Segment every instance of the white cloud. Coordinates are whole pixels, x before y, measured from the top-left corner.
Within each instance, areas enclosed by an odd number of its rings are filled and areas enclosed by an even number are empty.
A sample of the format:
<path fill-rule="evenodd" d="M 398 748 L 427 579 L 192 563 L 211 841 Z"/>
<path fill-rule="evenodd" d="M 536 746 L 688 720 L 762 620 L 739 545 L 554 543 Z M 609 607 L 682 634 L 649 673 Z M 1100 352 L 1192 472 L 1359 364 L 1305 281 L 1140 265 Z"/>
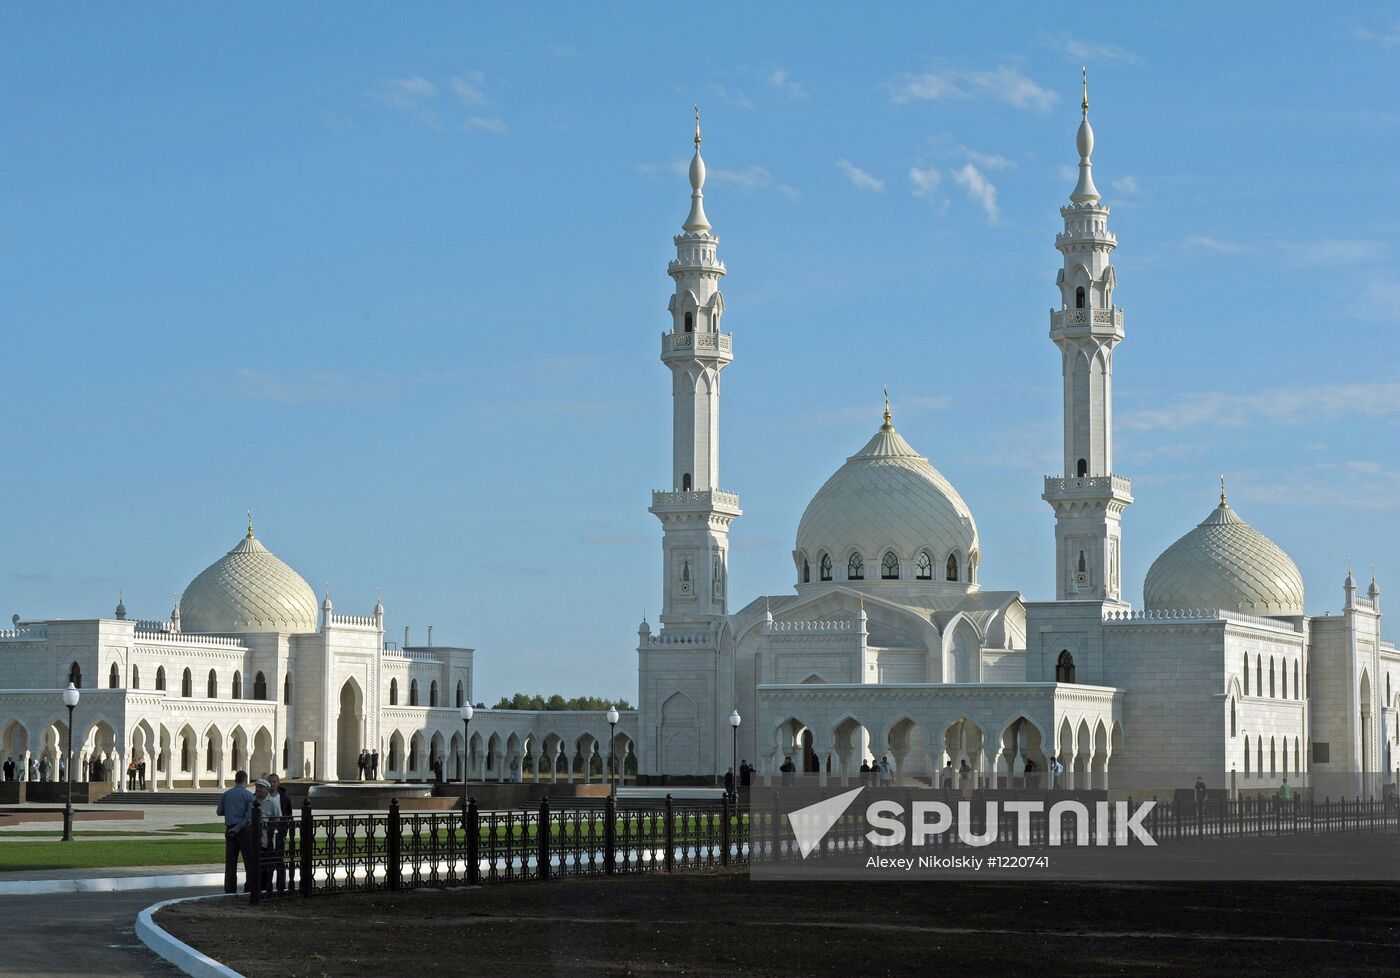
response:
<path fill-rule="evenodd" d="M 935 168 L 921 169 L 916 166 L 909 169 L 909 178 L 913 187 L 912 194 L 917 197 L 927 197 L 935 191 L 941 182 L 939 171 Z"/>
<path fill-rule="evenodd" d="M 441 126 L 436 112 L 431 105 L 437 98 L 438 88 L 434 83 L 418 75 L 383 80 L 373 94 L 374 98 L 382 104 L 435 129 Z"/>
<path fill-rule="evenodd" d="M 807 97 L 805 86 L 793 79 L 785 69 L 776 69 L 769 75 L 768 82 L 770 86 L 791 98 L 802 99 Z"/>
<path fill-rule="evenodd" d="M 1204 235 L 1191 235 L 1184 240 L 1187 246 L 1200 248 L 1224 254 L 1238 254 L 1249 250 L 1248 246 L 1238 242 Z"/>
<path fill-rule="evenodd" d="M 452 89 L 461 101 L 468 106 L 483 106 L 489 104 L 489 100 L 481 89 L 486 79 L 483 72 L 474 71 L 467 77 L 456 77 L 451 80 Z"/>
<path fill-rule="evenodd" d="M 1378 43 L 1386 50 L 1400 45 L 1400 22 L 1394 22 L 1388 27 L 1378 31 L 1362 27 L 1354 28 L 1352 33 L 1357 38 L 1365 41 Z"/>
<path fill-rule="evenodd" d="M 1310 241 L 1285 243 L 1280 246 L 1283 255 L 1295 264 L 1306 266 L 1325 266 L 1364 264 L 1383 260 L 1388 257 L 1389 249 L 1384 242 L 1372 240 L 1348 239 L 1324 239 Z"/>
<path fill-rule="evenodd" d="M 894 102 L 990 99 L 1003 102 L 1020 110 L 1044 112 L 1050 110 L 1058 100 L 1058 94 L 1041 86 L 1011 66 L 1000 66 L 992 70 L 946 69 L 941 71 L 906 75 L 898 82 L 891 85 L 891 98 Z"/>
<path fill-rule="evenodd" d="M 495 133 L 504 133 L 509 132 L 509 128 L 502 118 L 496 117 L 471 116 L 464 120 L 464 125 L 466 129 Z"/>
<path fill-rule="evenodd" d="M 767 168 L 760 165 L 754 165 L 741 169 L 707 168 L 707 184 L 734 186 L 747 191 L 766 190 L 770 189 L 794 199 L 800 196 L 800 192 L 794 187 L 778 182 Z M 635 168 L 638 173 L 653 180 L 687 176 L 689 159 L 677 158 L 661 163 L 642 163 Z"/>
<path fill-rule="evenodd" d="M 966 146 L 959 146 L 960 150 L 964 153 L 968 160 L 984 170 L 1002 170 L 1014 168 L 1015 164 L 1011 159 L 995 154 L 983 153 Z"/>
<path fill-rule="evenodd" d="M 873 421 L 879 418 L 883 406 L 879 401 L 863 404 L 851 405 L 814 412 L 806 416 L 804 423 L 808 421 L 830 424 L 853 424 Z M 909 417 L 933 411 L 945 410 L 952 405 L 952 398 L 946 394 L 905 398 L 895 398 L 892 402 L 892 416 L 897 417 Z"/>
<path fill-rule="evenodd" d="M 1379 319 L 1394 323 L 1400 320 L 1400 280 L 1393 278 L 1374 278 L 1362 290 L 1353 304 L 1353 311 L 1357 316 L 1368 319 Z"/>
<path fill-rule="evenodd" d="M 1110 187 L 1121 196 L 1126 197 L 1132 197 L 1141 193 L 1141 189 L 1135 178 L 1131 176 L 1126 176 L 1110 181 Z"/>
<path fill-rule="evenodd" d="M 1400 381 L 1276 388 L 1247 394 L 1228 392 L 1202 392 L 1183 397 L 1169 407 L 1129 412 L 1120 419 L 1121 428 L 1128 431 L 1179 430 L 1203 426 L 1241 427 L 1257 421 L 1283 425 L 1293 425 L 1342 419 L 1400 417 Z"/>
<path fill-rule="evenodd" d="M 1062 35 L 1049 42 L 1050 46 L 1063 54 L 1076 63 L 1091 65 L 1095 63 L 1112 62 L 1131 64 L 1141 64 L 1141 57 L 1116 44 L 1083 40 L 1067 35 Z"/>
<path fill-rule="evenodd" d="M 755 105 L 742 90 L 731 91 L 719 85 L 714 85 L 710 88 L 721 100 L 727 104 L 751 111 L 755 109 Z"/>
<path fill-rule="evenodd" d="M 1314 463 L 1254 474 L 1243 481 L 1242 493 L 1250 499 L 1278 505 L 1355 510 L 1392 510 L 1400 507 L 1400 469 L 1391 468 L 1372 460 L 1350 460 L 1337 463 Z M 1232 481 L 1232 491 L 1238 488 Z"/>
<path fill-rule="evenodd" d="M 997 189 L 973 163 L 969 162 L 959 169 L 952 171 L 952 178 L 965 192 L 970 199 L 982 206 L 990 223 L 995 224 L 1001 219 L 997 199 Z"/>
<path fill-rule="evenodd" d="M 834 165 L 846 176 L 853 186 L 862 191 L 875 192 L 883 192 L 885 188 L 884 182 L 868 172 L 859 168 L 844 159 L 840 159 Z"/>

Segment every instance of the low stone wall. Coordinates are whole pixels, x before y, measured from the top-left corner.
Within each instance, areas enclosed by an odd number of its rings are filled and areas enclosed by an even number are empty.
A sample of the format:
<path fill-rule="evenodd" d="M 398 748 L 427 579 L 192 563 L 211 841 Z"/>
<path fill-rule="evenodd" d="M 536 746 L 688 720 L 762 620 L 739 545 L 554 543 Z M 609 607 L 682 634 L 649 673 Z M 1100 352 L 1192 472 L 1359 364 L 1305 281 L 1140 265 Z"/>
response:
<path fill-rule="evenodd" d="M 29 781 L 25 782 L 0 782 L 0 804 L 12 804 L 29 803 L 62 805 L 68 800 L 68 785 L 64 782 Z M 95 802 L 113 792 L 112 786 L 106 783 L 74 782 L 72 786 L 72 802 L 86 804 Z"/>

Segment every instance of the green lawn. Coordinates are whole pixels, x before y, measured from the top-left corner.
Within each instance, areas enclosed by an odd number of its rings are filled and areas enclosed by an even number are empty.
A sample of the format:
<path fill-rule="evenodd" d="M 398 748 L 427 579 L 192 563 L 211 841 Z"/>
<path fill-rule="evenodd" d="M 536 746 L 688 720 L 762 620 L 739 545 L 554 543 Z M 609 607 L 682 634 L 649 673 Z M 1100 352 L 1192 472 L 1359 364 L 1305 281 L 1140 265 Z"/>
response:
<path fill-rule="evenodd" d="M 171 828 L 147 831 L 136 829 L 110 830 L 85 828 L 79 822 L 74 833 L 85 839 L 93 837 L 107 837 L 137 839 L 147 839 L 171 835 L 196 834 L 222 834 L 224 829 L 223 823 L 182 824 Z M 30 838 L 55 838 L 61 834 L 61 828 L 56 827 L 51 829 L 29 829 L 0 831 L 0 840 L 11 837 Z"/>
<path fill-rule="evenodd" d="M 225 849 L 220 840 L 214 839 L 113 840 L 109 839 L 85 841 L 79 832 L 73 842 L 28 842 L 0 848 L 0 871 L 63 869 L 134 866 L 180 866 L 221 863 Z"/>

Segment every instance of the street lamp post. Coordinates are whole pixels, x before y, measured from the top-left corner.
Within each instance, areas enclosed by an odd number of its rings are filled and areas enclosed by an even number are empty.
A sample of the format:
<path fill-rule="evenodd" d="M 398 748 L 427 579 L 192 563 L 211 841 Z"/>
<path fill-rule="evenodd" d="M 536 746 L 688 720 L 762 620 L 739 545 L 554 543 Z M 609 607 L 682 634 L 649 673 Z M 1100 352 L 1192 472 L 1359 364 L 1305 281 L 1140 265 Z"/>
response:
<path fill-rule="evenodd" d="M 732 747 L 731 770 L 737 778 L 737 735 L 741 722 L 741 718 L 736 708 L 731 714 L 729 718 L 729 723 L 732 729 Z"/>
<path fill-rule="evenodd" d="M 71 681 L 61 695 L 62 701 L 68 711 L 68 742 L 66 766 L 67 776 L 67 793 L 64 816 L 64 825 L 62 841 L 73 841 L 72 828 L 73 813 L 72 809 L 73 751 L 73 721 L 74 711 L 80 699 L 80 692 Z"/>
<path fill-rule="evenodd" d="M 610 738 L 609 761 L 611 786 L 610 791 L 611 795 L 615 800 L 617 785 L 615 755 L 615 729 L 620 717 L 616 707 L 611 707 L 607 713 L 607 719 L 610 726 Z"/>
<path fill-rule="evenodd" d="M 470 756 L 470 742 L 469 725 L 475 710 L 469 702 L 459 708 L 459 713 L 464 723 L 464 746 L 462 766 L 462 790 L 464 819 L 465 819 L 468 806 L 468 787 Z"/>

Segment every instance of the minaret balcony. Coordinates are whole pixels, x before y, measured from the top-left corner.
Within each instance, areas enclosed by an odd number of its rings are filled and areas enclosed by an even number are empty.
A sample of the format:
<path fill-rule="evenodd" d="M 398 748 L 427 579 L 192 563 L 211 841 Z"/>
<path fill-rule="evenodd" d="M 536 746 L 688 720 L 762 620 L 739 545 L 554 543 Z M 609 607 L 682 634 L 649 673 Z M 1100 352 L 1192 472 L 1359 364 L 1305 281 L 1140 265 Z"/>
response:
<path fill-rule="evenodd" d="M 1078 328 L 1083 329 L 1108 327 L 1121 333 L 1123 329 L 1123 312 L 1121 308 L 1115 307 L 1094 309 L 1082 308 L 1051 310 L 1051 331 Z"/>
<path fill-rule="evenodd" d="M 670 514 L 718 514 L 731 517 L 742 515 L 739 493 L 717 490 L 653 490 L 650 511 L 659 516 Z"/>
<path fill-rule="evenodd" d="M 1112 498 L 1127 504 L 1132 502 L 1130 479 L 1125 477 L 1111 474 L 1104 476 L 1064 477 L 1060 476 L 1045 476 L 1043 499 L 1050 501 L 1094 500 Z"/>
<path fill-rule="evenodd" d="M 662 332 L 661 337 L 661 356 L 663 360 L 696 357 L 728 361 L 732 360 L 732 334 L 712 332 Z"/>

